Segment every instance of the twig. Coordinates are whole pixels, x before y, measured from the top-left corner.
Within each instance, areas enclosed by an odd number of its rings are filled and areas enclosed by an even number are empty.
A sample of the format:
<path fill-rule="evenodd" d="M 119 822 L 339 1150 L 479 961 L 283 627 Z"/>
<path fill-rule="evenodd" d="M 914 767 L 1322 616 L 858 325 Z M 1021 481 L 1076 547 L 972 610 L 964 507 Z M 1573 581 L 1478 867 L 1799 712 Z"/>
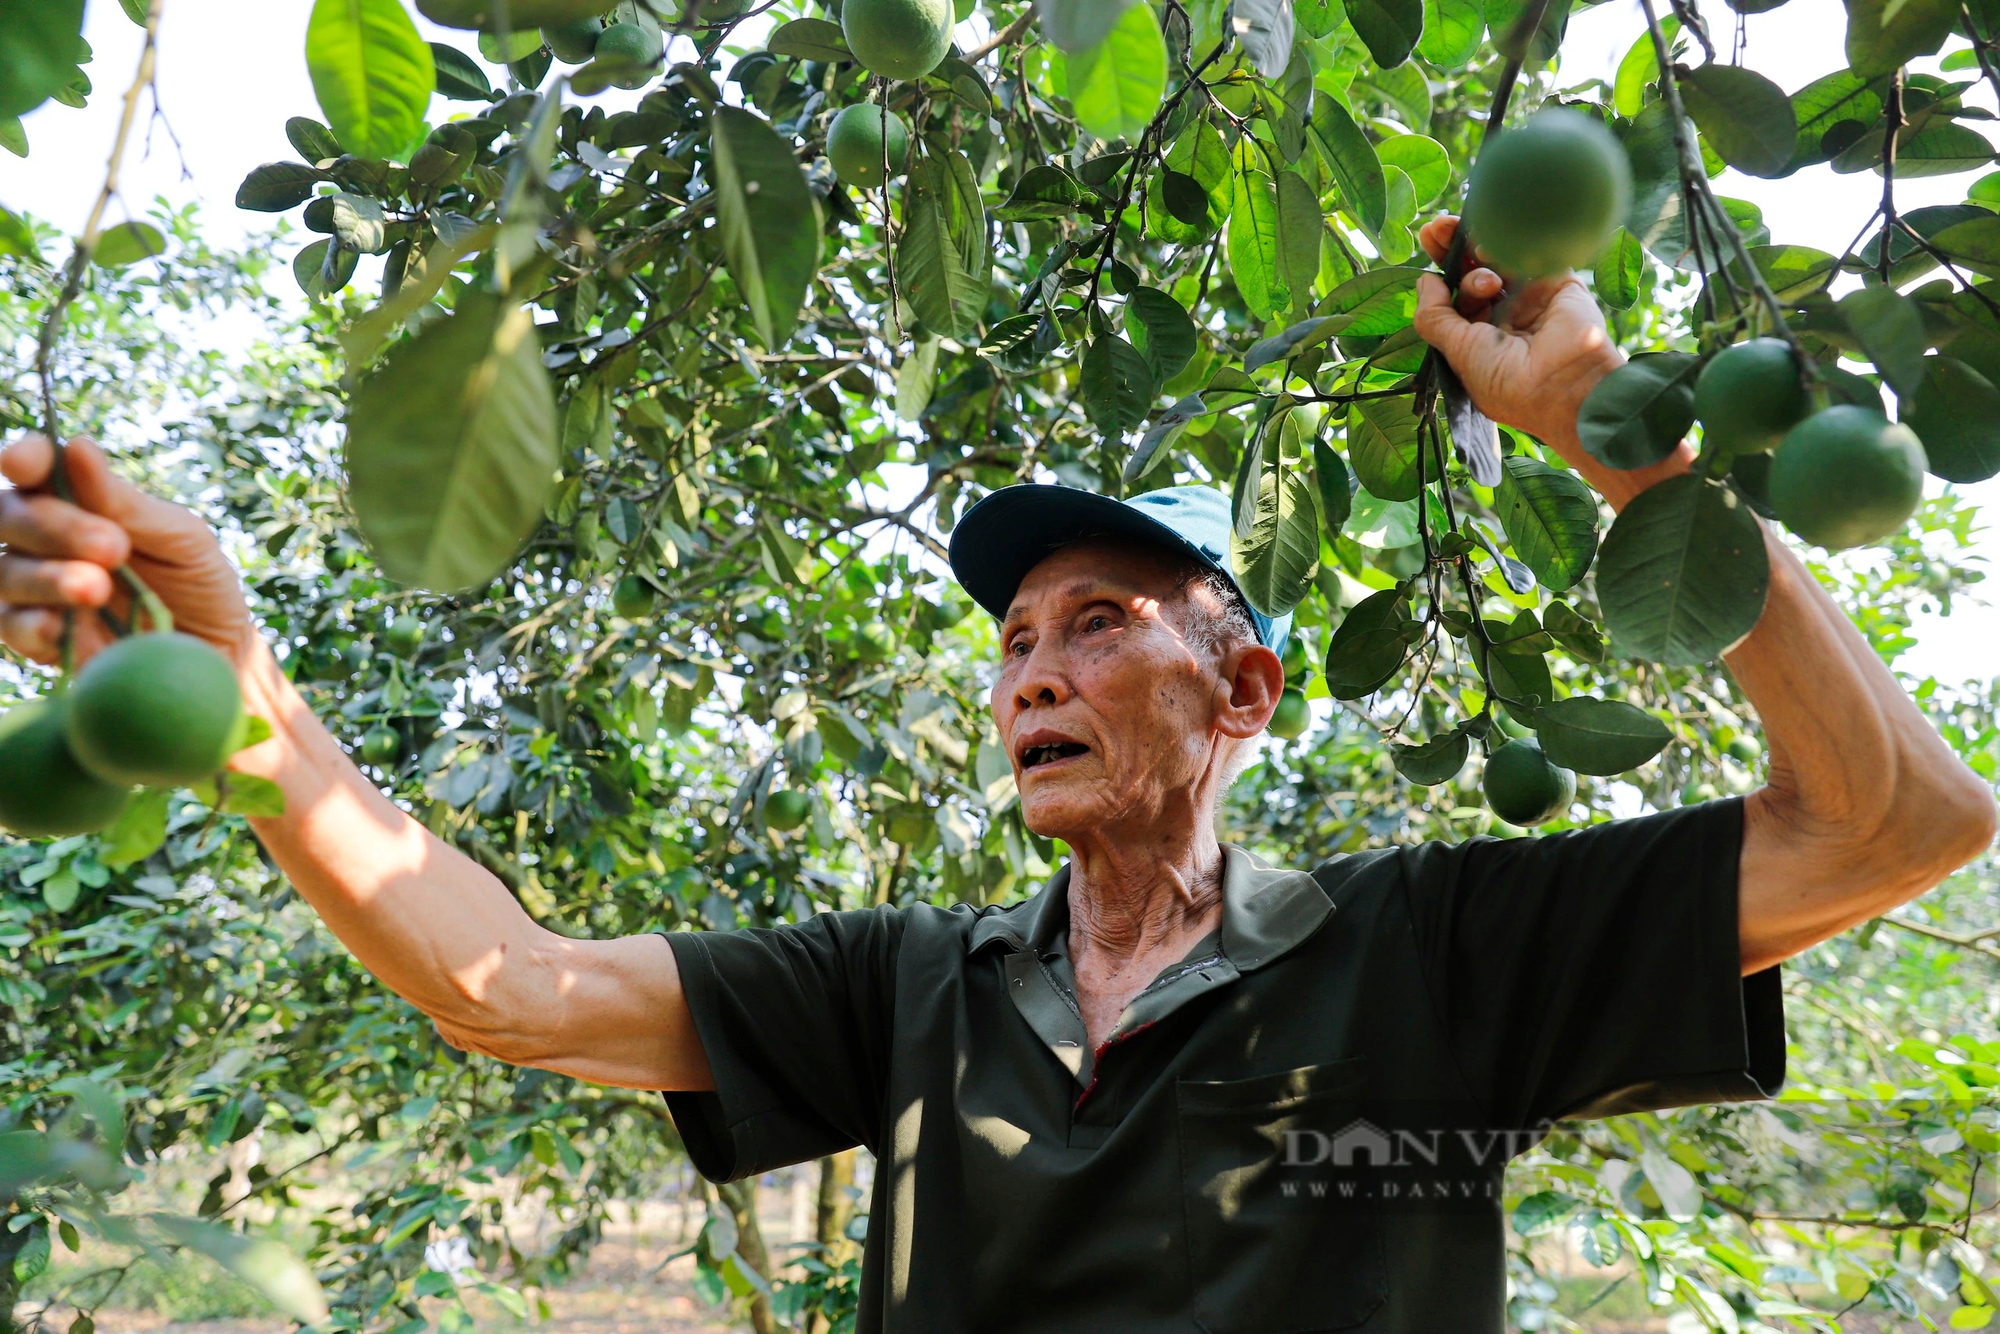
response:
<path fill-rule="evenodd" d="M 1904 71 L 1899 67 L 1892 76 L 1885 112 L 1886 127 L 1881 159 L 1883 187 L 1879 212 L 1883 222 L 1882 242 L 1878 258 L 1878 276 L 1885 285 L 1889 282 L 1891 263 L 1890 238 L 1898 223 L 1894 194 L 1897 141 L 1905 122 L 1903 103 Z"/>
<path fill-rule="evenodd" d="M 1012 24 L 986 42 L 966 53 L 961 58 L 968 64 L 974 64 L 996 50 L 1013 42 L 1023 35 L 1033 23 L 1036 11 L 1031 4 Z"/>
<path fill-rule="evenodd" d="M 1891 916 L 1882 916 L 1879 920 L 1887 925 L 1962 948 L 1969 949 L 2000 961 L 2000 948 L 1991 943 L 1991 938 L 2000 932 L 1986 931 L 1968 935 L 1962 935 L 1926 925 Z"/>

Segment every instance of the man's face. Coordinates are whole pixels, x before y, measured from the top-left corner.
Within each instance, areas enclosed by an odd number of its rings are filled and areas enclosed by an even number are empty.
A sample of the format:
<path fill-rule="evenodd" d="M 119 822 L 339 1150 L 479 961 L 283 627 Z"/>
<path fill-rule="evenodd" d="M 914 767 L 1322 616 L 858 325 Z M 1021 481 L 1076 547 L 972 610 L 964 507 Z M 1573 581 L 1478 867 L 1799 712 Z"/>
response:
<path fill-rule="evenodd" d="M 1227 697 L 1216 656 L 1184 638 L 1174 570 L 1160 555 L 1086 542 L 1062 549 L 1039 563 L 1024 580 L 1001 627 L 1002 666 L 990 698 L 995 724 L 1012 760 L 1027 823 L 1037 834 L 1069 840 L 1114 825 L 1143 827 L 1156 819 L 1184 814 L 1203 775 L 1226 754 L 1215 725 L 1219 699 Z"/>

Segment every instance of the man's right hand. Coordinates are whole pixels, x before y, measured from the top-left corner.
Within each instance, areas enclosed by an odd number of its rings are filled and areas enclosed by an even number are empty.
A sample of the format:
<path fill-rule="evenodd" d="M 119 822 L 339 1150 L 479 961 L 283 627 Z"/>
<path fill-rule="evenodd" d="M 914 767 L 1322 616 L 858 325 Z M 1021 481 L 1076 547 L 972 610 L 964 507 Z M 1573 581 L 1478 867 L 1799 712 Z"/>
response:
<path fill-rule="evenodd" d="M 113 473 L 97 445 L 82 438 L 70 440 L 62 455 L 74 503 L 57 498 L 51 485 L 55 453 L 46 437 L 31 434 L 0 448 L 0 472 L 13 486 L 0 492 L 0 643 L 35 661 L 52 664 L 58 660 L 66 612 L 89 613 L 107 605 L 125 612 L 130 594 L 111 572 L 124 563 L 161 599 L 175 619 L 175 628 L 210 642 L 243 672 L 262 646 L 248 613 L 238 577 L 209 528 L 190 511 L 146 493 Z M 111 642 L 111 631 L 95 614 L 75 616 L 75 648 L 79 664 Z"/>

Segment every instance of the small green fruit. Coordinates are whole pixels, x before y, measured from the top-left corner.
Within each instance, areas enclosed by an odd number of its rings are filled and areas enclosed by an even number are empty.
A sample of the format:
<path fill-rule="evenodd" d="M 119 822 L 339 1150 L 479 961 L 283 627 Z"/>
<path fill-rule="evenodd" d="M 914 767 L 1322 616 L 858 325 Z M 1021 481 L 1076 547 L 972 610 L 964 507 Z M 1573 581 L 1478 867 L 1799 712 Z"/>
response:
<path fill-rule="evenodd" d="M 1512 739 L 1491 752 L 1485 766 L 1483 785 L 1488 806 L 1499 819 L 1523 828 L 1534 827 L 1562 814 L 1575 799 L 1575 774 L 1548 761 L 1535 740 Z"/>
<path fill-rule="evenodd" d="M 848 46 L 859 63 L 870 72 L 892 79 L 913 80 L 929 73 L 942 61 L 951 43 L 954 15 L 952 0 L 845 0 L 840 23 Z"/>
<path fill-rule="evenodd" d="M 906 166 L 909 142 L 907 126 L 901 117 L 873 104 L 857 104 L 845 108 L 832 122 L 826 136 L 826 155 L 839 178 L 848 184 L 864 190 L 879 188 L 885 182 L 883 128 L 886 119 L 888 141 L 886 155 L 890 174 L 900 175 Z"/>
<path fill-rule="evenodd" d="M 423 621 L 407 613 L 394 617 L 384 635 L 384 641 L 390 651 L 398 656 L 408 658 L 417 652 L 426 636 L 427 628 Z"/>
<path fill-rule="evenodd" d="M 395 762 L 402 748 L 402 739 L 399 733 L 386 725 L 379 724 L 367 730 L 361 741 L 360 752 L 362 759 L 371 765 L 385 766 Z"/>
<path fill-rule="evenodd" d="M 1274 735 L 1287 740 L 1295 739 L 1305 732 L 1310 722 L 1310 708 L 1303 692 L 1295 688 L 1287 687 L 1282 693 L 1277 706 L 1267 726 L 1269 731 Z"/>
<path fill-rule="evenodd" d="M 1787 342 L 1774 338 L 1757 338 L 1726 348 L 1710 360 L 1696 380 L 1695 413 L 1704 426 L 1706 443 L 1740 454 L 1761 453 L 1775 448 L 1790 429 L 1812 412 L 1811 398 L 1800 379 L 1798 365 Z"/>
<path fill-rule="evenodd" d="M 776 478 L 776 462 L 768 452 L 760 449 L 747 452 L 739 457 L 738 471 L 743 481 L 752 486 L 767 486 Z"/>
<path fill-rule="evenodd" d="M 1623 148 L 1601 123 L 1578 111 L 1556 108 L 1537 113 L 1517 127 L 1501 131 L 1483 147 L 1470 175 L 1463 218 L 1473 240 L 1505 274 L 1532 279 L 1592 264 L 1626 215 L 1630 193 L 1630 166 Z"/>
<path fill-rule="evenodd" d="M 628 620 L 638 620 L 650 614 L 655 604 L 655 594 L 651 585 L 638 575 L 627 574 L 618 580 L 613 591 L 613 609 L 616 615 Z"/>
<path fill-rule="evenodd" d="M 1820 411 L 1791 429 L 1773 457 L 1768 480 L 1769 501 L 1778 518 L 1801 538 L 1834 551 L 1878 541 L 1902 528 L 1921 502 L 1927 460 L 1921 443 L 1908 425 L 1893 424 L 1873 409 L 1840 404 Z"/>
<path fill-rule="evenodd" d="M 595 47 L 595 58 L 609 66 L 626 67 L 626 71 L 613 76 L 610 81 L 616 86 L 629 89 L 643 86 L 652 76 L 654 66 L 662 59 L 663 45 L 660 35 L 636 24 L 620 22 L 607 27 L 598 38 Z"/>
<path fill-rule="evenodd" d="M 1761 756 L 1763 748 L 1756 737 L 1745 734 L 1739 734 L 1730 740 L 1725 747 L 1725 754 L 1745 765 L 1752 764 Z"/>
<path fill-rule="evenodd" d="M 1299 635 L 1293 634 L 1287 640 L 1282 657 L 1283 671 L 1287 682 L 1296 682 L 1305 676 L 1310 670 L 1310 662 L 1308 653 Z"/>
<path fill-rule="evenodd" d="M 802 826 L 811 814 L 811 797 L 805 792 L 787 789 L 774 792 L 767 798 L 764 815 L 765 822 L 769 827 L 780 831 L 789 832 Z"/>
<path fill-rule="evenodd" d="M 130 795 L 127 788 L 101 780 L 77 764 L 66 742 L 67 705 L 65 696 L 48 696 L 21 704 L 0 717 L 0 826 L 23 838 L 64 837 L 99 830 L 118 816 Z"/>
<path fill-rule="evenodd" d="M 227 760 L 241 715 L 241 697 L 234 671 L 221 654 L 201 640 L 179 632 L 141 634 L 122 639 L 93 658 L 76 679 L 69 696 L 67 735 L 71 752 L 86 769 L 107 783 L 181 787 L 215 777 Z"/>
<path fill-rule="evenodd" d="M 557 59 L 569 64 L 581 64 L 591 60 L 604 25 L 599 17 L 591 17 L 564 23 L 541 28 L 541 38 Z"/>
<path fill-rule="evenodd" d="M 1682 803 L 1689 805 L 1718 799 L 1721 793 L 1714 784 L 1706 782 L 1698 782 L 1687 785 L 1681 794 Z"/>

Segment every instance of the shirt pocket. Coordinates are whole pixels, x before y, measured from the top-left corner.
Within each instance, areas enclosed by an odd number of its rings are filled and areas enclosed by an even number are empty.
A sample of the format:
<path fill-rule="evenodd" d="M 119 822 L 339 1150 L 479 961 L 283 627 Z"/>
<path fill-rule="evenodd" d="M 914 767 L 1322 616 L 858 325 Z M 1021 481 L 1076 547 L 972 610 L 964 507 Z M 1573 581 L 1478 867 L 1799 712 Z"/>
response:
<path fill-rule="evenodd" d="M 1333 1135 L 1359 1119 L 1365 1062 L 1358 1058 L 1229 1081 L 1178 1081 L 1176 1088 L 1182 1189 L 1196 1322 L 1211 1334 L 1288 1334 L 1349 1328 L 1365 1322 L 1388 1298 L 1380 1224 L 1368 1206 L 1313 1194 L 1311 1175 L 1286 1168 L 1305 1132 Z"/>

